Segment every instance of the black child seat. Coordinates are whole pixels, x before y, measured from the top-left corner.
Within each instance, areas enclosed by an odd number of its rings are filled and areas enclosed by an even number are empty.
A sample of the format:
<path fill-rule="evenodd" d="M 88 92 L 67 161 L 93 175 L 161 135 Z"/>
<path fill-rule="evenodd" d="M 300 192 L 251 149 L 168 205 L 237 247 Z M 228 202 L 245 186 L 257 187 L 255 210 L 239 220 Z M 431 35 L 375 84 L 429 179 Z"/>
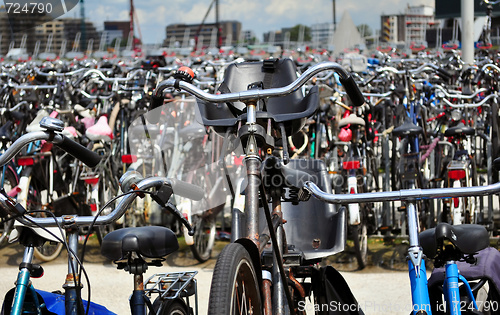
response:
<path fill-rule="evenodd" d="M 219 91 L 224 94 L 241 92 L 248 90 L 248 85 L 260 83 L 263 89 L 284 87 L 293 82 L 297 77 L 295 63 L 290 59 L 272 59 L 258 62 L 247 62 L 231 64 L 225 71 L 224 81 L 220 84 Z M 271 118 L 278 123 L 285 122 L 285 128 L 288 136 L 298 132 L 304 125 L 307 117 L 311 116 L 319 107 L 319 96 L 318 87 L 314 86 L 305 97 L 300 89 L 284 97 L 275 97 L 264 100 L 264 107 L 257 114 L 257 119 Z M 240 102 L 222 103 L 216 104 L 197 99 L 198 107 L 202 119 L 202 123 L 206 126 L 213 126 L 216 132 L 223 134 L 228 127 L 235 126 L 238 121 L 246 117 L 246 108 L 244 103 Z"/>
<path fill-rule="evenodd" d="M 345 208 L 341 206 L 338 210 L 335 205 L 321 201 L 315 198 L 311 198 L 307 201 L 301 202 L 295 205 L 290 202 L 282 202 L 281 207 L 283 214 L 283 219 L 286 220 L 284 227 L 287 243 L 294 246 L 297 251 L 301 252 L 305 260 L 311 260 L 323 258 L 343 251 L 345 247 L 347 225 Z M 323 190 L 332 194 L 331 182 L 324 162 L 320 160 L 300 159 L 292 159 L 286 166 L 286 168 L 307 173 L 310 177 L 306 180 L 311 180 Z M 261 228 L 266 225 L 263 211 L 260 212 L 259 224 Z M 294 176 L 287 176 L 287 181 Z"/>
<path fill-rule="evenodd" d="M 112 261 L 117 261 L 126 259 L 130 253 L 136 253 L 143 257 L 157 259 L 164 257 L 178 250 L 179 246 L 177 238 L 174 232 L 165 227 L 157 226 L 145 226 L 143 227 L 138 227 L 124 228 L 111 232 L 104 237 L 101 248 L 101 254 Z"/>

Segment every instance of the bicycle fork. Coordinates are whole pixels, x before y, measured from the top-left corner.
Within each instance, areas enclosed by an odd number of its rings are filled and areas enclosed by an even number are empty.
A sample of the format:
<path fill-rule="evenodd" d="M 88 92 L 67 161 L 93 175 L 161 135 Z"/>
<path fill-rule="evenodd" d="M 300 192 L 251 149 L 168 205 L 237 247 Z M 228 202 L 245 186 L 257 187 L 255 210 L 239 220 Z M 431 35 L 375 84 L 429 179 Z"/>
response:
<path fill-rule="evenodd" d="M 32 262 L 34 250 L 34 246 L 26 246 L 24 252 L 23 259 L 21 264 L 17 279 L 16 284 L 15 294 L 11 311 L 10 315 L 22 315 L 25 307 L 24 302 L 27 294 L 29 290 L 33 298 L 33 305 L 35 308 L 35 313 L 41 315 L 42 313 L 41 306 L 38 300 L 38 297 L 36 292 L 30 281 L 31 273 Z"/>
<path fill-rule="evenodd" d="M 410 245 L 407 258 L 408 259 L 409 275 L 411 284 L 412 306 L 413 314 L 415 315 L 432 314 L 430 300 L 427 285 L 427 277 L 425 265 L 423 258 L 423 251 L 419 244 L 418 233 L 418 223 L 417 210 L 413 202 L 409 202 L 407 207 L 409 238 Z"/>

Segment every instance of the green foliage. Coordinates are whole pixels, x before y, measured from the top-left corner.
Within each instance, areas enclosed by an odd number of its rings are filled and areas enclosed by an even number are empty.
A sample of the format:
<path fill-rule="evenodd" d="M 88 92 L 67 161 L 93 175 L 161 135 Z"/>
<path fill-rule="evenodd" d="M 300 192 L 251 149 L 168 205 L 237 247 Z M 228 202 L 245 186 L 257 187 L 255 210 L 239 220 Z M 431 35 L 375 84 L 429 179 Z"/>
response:
<path fill-rule="evenodd" d="M 311 41 L 312 38 L 311 33 L 311 28 L 303 25 L 302 24 L 298 24 L 290 29 L 290 41 L 297 41 L 299 38 L 299 34 L 301 27 L 304 27 L 304 41 L 306 42 Z"/>

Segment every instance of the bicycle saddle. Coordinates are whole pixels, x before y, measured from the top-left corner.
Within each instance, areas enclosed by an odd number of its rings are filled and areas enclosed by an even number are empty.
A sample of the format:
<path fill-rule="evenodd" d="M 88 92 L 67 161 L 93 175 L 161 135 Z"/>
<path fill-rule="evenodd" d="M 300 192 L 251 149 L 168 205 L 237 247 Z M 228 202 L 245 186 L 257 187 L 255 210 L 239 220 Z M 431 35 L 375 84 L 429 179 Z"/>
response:
<path fill-rule="evenodd" d="M 117 261 L 127 259 L 128 255 L 134 252 L 144 257 L 151 258 L 161 258 L 169 254 L 178 250 L 179 246 L 176 235 L 169 228 L 158 226 L 146 226 L 142 227 L 123 228 L 112 232 L 106 235 L 102 241 L 101 254 L 112 261 Z"/>
<path fill-rule="evenodd" d="M 475 129 L 469 126 L 466 126 L 462 123 L 458 124 L 460 125 L 446 129 L 445 133 L 443 134 L 447 137 L 452 137 L 463 136 L 474 135 L 475 133 Z"/>
<path fill-rule="evenodd" d="M 90 140 L 94 141 L 98 141 L 102 140 L 108 142 L 106 141 L 111 141 L 112 138 L 113 140 L 113 133 L 109 125 L 108 126 L 108 121 L 106 116 L 101 116 L 95 125 L 94 125 L 90 127 L 86 130 L 86 135 Z"/>
<path fill-rule="evenodd" d="M 414 136 L 422 133 L 423 129 L 419 126 L 416 125 L 409 121 L 405 121 L 402 125 L 394 129 L 392 133 L 397 137 L 402 136 Z"/>
<path fill-rule="evenodd" d="M 339 122 L 339 126 L 340 128 L 345 126 L 348 125 L 365 126 L 365 122 L 362 118 L 355 115 L 356 114 L 352 114 L 347 117 L 340 120 Z"/>
<path fill-rule="evenodd" d="M 442 246 L 444 240 L 449 240 L 462 254 L 473 254 L 489 246 L 489 234 L 484 226 L 472 224 L 456 225 L 451 225 L 447 223 L 440 223 L 434 228 L 426 230 L 420 233 L 419 239 L 425 255 L 431 258 L 436 256 L 438 247 Z"/>

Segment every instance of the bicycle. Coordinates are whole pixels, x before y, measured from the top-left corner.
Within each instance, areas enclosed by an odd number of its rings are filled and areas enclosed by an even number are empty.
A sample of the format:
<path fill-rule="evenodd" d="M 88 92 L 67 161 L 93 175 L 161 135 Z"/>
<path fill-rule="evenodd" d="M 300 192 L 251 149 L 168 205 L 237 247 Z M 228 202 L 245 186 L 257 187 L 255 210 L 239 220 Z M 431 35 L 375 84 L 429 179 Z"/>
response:
<path fill-rule="evenodd" d="M 441 300 L 440 295 L 444 295 L 448 314 L 461 314 L 462 307 L 466 302 L 467 310 L 477 311 L 478 309 L 474 293 L 487 282 L 480 278 L 479 284 L 472 289 L 467 279 L 459 274 L 457 266 L 457 260 L 464 260 L 470 263 L 474 262 L 474 255 L 489 246 L 489 234 L 483 226 L 470 224 L 457 226 L 442 223 L 419 234 L 418 223 L 418 217 L 415 202 L 421 200 L 440 198 L 447 198 L 481 196 L 498 193 L 500 189 L 500 183 L 482 187 L 441 188 L 425 189 L 409 189 L 398 191 L 351 195 L 332 195 L 322 190 L 312 182 L 306 182 L 305 187 L 306 192 L 304 200 L 311 196 L 328 203 L 343 204 L 366 202 L 394 201 L 398 200 L 406 202 L 406 211 L 409 230 L 409 247 L 407 256 L 412 295 L 412 311 L 414 315 L 421 314 L 431 314 L 433 310 L 442 309 L 442 305 L 435 305 Z M 441 291 L 429 293 L 424 257 L 433 259 L 436 266 L 445 266 L 446 273 Z M 459 281 L 464 284 L 462 289 L 459 288 Z M 494 164 L 499 164 L 499 160 Z"/>
<path fill-rule="evenodd" d="M 295 66 L 291 59 L 275 60 L 271 59 L 260 62 L 246 62 L 232 65 L 227 68 L 224 77 L 224 92 L 218 96 L 206 93 L 182 79 L 188 71 L 179 76 L 159 83 L 152 97 L 151 108 L 162 106 L 163 92 L 169 88 L 181 89 L 197 97 L 199 111 L 204 124 L 212 128 L 231 142 L 236 134 L 245 152 L 244 163 L 247 175 L 244 188 L 245 202 L 244 212 L 236 208 L 232 210 L 232 242 L 223 249 L 217 260 L 212 281 L 208 314 L 264 314 L 279 313 L 286 310 L 295 315 L 302 300 L 314 290 L 315 299 L 329 299 L 319 290 L 326 279 L 320 270 L 310 266 L 322 258 L 344 250 L 345 234 L 345 210 L 339 211 L 322 203 L 298 204 L 302 179 L 315 177 L 324 189 L 331 190 L 324 163 L 317 160 L 290 160 L 288 156 L 287 137 L 299 131 L 303 126 L 307 118 L 315 113 L 319 104 L 317 87 L 312 87 L 305 98 L 299 88 L 320 71 L 332 70 L 340 74 L 340 80 L 355 106 L 363 104 L 364 100 L 352 77 L 336 63 L 328 62 L 311 67 L 297 78 Z M 297 277 L 313 279 L 313 285 L 297 281 Z M 347 286 L 345 291 L 349 299 L 356 303 Z M 312 226 L 312 221 L 320 226 Z M 259 219 L 259 212 L 263 213 Z"/>
<path fill-rule="evenodd" d="M 0 194 L 0 215 L 4 221 L 15 219 L 23 224 L 20 241 L 25 247 L 23 259 L 16 284 L 15 293 L 7 294 L 1 313 L 14 315 L 32 312 L 39 314 L 48 310 L 43 299 L 57 298 L 58 293 L 36 292 L 29 278 L 43 275 L 43 267 L 32 263 L 34 247 L 44 242 L 44 237 L 36 233 L 35 227 L 42 228 L 53 227 L 66 230 L 68 237 L 68 242 L 60 232 L 52 237 L 62 236 L 60 240 L 68 250 L 68 273 L 66 277 L 64 310 L 66 314 L 79 314 L 94 312 L 101 314 L 112 314 L 103 307 L 82 300 L 81 293 L 82 286 L 81 281 L 82 272 L 87 277 L 81 265 L 82 258 L 77 257 L 79 227 L 88 227 L 90 231 L 94 225 L 104 225 L 112 223 L 122 216 L 134 199 L 145 193 L 151 193 L 153 199 L 173 214 L 191 231 L 191 227 L 169 200 L 173 193 L 197 200 L 202 199 L 203 193 L 199 187 L 176 180 L 160 177 L 142 178 L 137 172 L 129 172 L 119 180 L 125 193 L 124 197 L 111 213 L 101 216 L 62 215 L 58 217 L 36 218 L 29 215 L 29 211 L 10 197 L 2 190 Z M 143 275 L 148 266 L 161 266 L 163 258 L 178 249 L 178 242 L 176 236 L 170 229 L 162 227 L 140 227 L 136 228 L 126 228 L 109 233 L 103 240 L 101 253 L 116 263 L 119 269 L 123 269 L 134 275 L 134 291 L 130 302 L 132 315 L 147 314 L 191 314 L 192 310 L 188 301 L 189 296 L 195 295 L 195 305 L 197 314 L 197 305 L 195 272 L 186 272 L 175 274 L 158 274 L 144 282 Z M 28 143 L 41 140 L 52 142 L 70 154 L 75 156 L 90 167 L 97 165 L 101 159 L 98 155 L 61 134 L 64 125 L 61 121 L 46 117 L 39 123 L 44 130 L 27 134 L 18 139 L 0 158 L 0 165 L 5 165 Z M 157 294 L 159 295 L 152 304 L 150 297 Z M 148 189 L 156 189 L 153 193 Z"/>

